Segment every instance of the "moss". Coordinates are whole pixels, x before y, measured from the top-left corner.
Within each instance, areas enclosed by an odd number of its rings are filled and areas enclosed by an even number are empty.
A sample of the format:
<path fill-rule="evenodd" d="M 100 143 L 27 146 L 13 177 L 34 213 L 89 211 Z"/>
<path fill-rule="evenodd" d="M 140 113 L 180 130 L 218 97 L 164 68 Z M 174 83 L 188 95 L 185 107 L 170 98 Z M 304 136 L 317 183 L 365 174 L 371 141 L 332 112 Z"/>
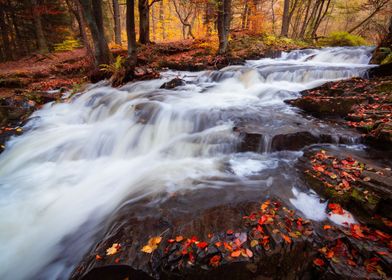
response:
<path fill-rule="evenodd" d="M 368 44 L 364 38 L 360 36 L 351 34 L 347 32 L 334 32 L 329 35 L 329 36 L 325 38 L 320 40 L 319 43 L 322 46 L 357 46 L 368 45 Z"/>

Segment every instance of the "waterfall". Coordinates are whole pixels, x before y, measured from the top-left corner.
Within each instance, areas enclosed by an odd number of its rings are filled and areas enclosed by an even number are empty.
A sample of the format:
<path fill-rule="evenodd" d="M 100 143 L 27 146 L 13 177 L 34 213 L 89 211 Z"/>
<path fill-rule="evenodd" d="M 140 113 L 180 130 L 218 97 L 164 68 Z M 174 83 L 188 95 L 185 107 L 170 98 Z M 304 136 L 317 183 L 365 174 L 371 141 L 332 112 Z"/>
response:
<path fill-rule="evenodd" d="M 0 158 L 0 279 L 66 279 L 83 254 L 94 244 L 94 234 L 102 228 L 106 219 L 121 203 L 130 202 L 159 193 L 168 195 L 180 190 L 204 187 L 194 183 L 205 178 L 236 176 L 243 178 L 257 174 L 260 170 L 278 168 L 280 160 L 272 155 L 240 154 L 236 150 L 241 139 L 233 130 L 236 125 L 252 123 L 265 129 L 263 152 L 269 152 L 272 133 L 295 126 L 292 122 L 308 125 L 311 121 L 304 118 L 282 101 L 286 99 L 296 98 L 300 91 L 318 86 L 326 82 L 363 75 L 368 68 L 372 48 L 330 48 L 318 50 L 301 50 L 283 54 L 280 58 L 249 61 L 243 66 L 233 66 L 217 71 L 207 71 L 195 73 L 170 71 L 162 73 L 162 79 L 132 83 L 117 89 L 103 85 L 93 86 L 68 102 L 57 104 L 48 104 L 33 114 L 24 129 L 25 133 L 10 140 Z M 176 76 L 183 78 L 186 84 L 172 90 L 160 89 L 161 85 Z"/>

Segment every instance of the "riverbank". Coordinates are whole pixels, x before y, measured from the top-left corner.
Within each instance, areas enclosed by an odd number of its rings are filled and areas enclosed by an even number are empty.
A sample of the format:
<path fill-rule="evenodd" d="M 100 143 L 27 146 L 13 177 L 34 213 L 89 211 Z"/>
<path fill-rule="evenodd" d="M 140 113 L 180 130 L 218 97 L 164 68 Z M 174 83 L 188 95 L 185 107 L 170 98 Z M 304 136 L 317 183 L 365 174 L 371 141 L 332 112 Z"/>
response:
<path fill-rule="evenodd" d="M 297 99 L 288 101 L 288 103 L 301 108 L 304 112 L 334 123 L 347 128 L 354 128 L 362 134 L 362 142 L 383 149 L 390 150 L 392 146 L 392 76 L 385 76 L 381 77 L 373 77 L 369 79 L 361 78 L 354 78 L 342 81 L 328 83 L 320 87 L 303 92 L 301 97 Z"/>

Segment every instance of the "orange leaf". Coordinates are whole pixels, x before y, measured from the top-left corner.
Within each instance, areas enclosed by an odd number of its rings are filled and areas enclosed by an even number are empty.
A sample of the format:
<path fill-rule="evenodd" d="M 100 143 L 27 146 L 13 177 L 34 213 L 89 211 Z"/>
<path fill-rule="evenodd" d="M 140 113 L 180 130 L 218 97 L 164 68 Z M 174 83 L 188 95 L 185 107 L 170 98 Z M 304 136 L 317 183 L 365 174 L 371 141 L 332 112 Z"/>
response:
<path fill-rule="evenodd" d="M 241 250 L 236 250 L 232 252 L 231 252 L 230 256 L 235 258 L 240 256 L 241 254 Z"/>
<path fill-rule="evenodd" d="M 181 236 L 177 236 L 175 239 L 176 242 L 180 242 L 184 239 L 183 236 L 179 235 Z"/>
<path fill-rule="evenodd" d="M 284 239 L 286 243 L 291 244 L 292 242 L 291 238 L 286 235 L 282 233 L 281 234 L 282 238 Z"/>
<path fill-rule="evenodd" d="M 264 213 L 265 211 L 268 207 L 270 203 L 270 201 L 268 200 L 264 202 L 261 206 L 261 209 Z"/>
<path fill-rule="evenodd" d="M 324 225 L 323 229 L 326 230 L 331 229 L 331 225 Z"/>
<path fill-rule="evenodd" d="M 333 258 L 334 254 L 335 253 L 331 250 L 330 250 L 325 254 L 326 258 L 330 259 Z"/>
<path fill-rule="evenodd" d="M 98 261 L 103 259 L 103 257 L 97 254 L 95 257 L 96 261 L 97 259 Z"/>

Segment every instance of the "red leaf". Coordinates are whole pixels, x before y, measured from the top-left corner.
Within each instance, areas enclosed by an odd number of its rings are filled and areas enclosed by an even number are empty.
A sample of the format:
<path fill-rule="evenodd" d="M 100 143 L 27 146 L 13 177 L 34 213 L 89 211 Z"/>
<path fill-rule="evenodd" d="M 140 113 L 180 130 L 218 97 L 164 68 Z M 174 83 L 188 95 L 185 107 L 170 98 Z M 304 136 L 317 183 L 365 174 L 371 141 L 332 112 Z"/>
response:
<path fill-rule="evenodd" d="M 200 241 L 197 245 L 198 248 L 203 249 L 207 247 L 208 245 L 208 243 L 203 241 L 201 243 Z"/>
<path fill-rule="evenodd" d="M 216 255 L 214 256 L 210 259 L 210 260 L 209 264 L 213 267 L 218 267 L 220 265 L 221 257 L 222 256 Z"/>
<path fill-rule="evenodd" d="M 316 266 L 320 266 L 320 267 L 325 265 L 324 261 L 322 259 L 318 258 L 316 258 L 313 262 Z"/>
<path fill-rule="evenodd" d="M 349 259 L 347 261 L 348 265 L 355 267 L 357 265 L 353 260 Z"/>
<path fill-rule="evenodd" d="M 266 215 L 262 215 L 258 222 L 258 224 L 262 225 L 263 224 L 268 220 L 268 217 Z"/>
<path fill-rule="evenodd" d="M 344 212 L 341 206 L 339 205 L 341 204 L 336 204 L 330 203 L 328 206 L 328 207 L 334 214 L 343 215 L 344 213 Z"/>
<path fill-rule="evenodd" d="M 234 231 L 230 229 L 229 230 L 228 229 L 226 233 L 228 234 L 226 235 L 231 235 L 235 232 Z"/>

